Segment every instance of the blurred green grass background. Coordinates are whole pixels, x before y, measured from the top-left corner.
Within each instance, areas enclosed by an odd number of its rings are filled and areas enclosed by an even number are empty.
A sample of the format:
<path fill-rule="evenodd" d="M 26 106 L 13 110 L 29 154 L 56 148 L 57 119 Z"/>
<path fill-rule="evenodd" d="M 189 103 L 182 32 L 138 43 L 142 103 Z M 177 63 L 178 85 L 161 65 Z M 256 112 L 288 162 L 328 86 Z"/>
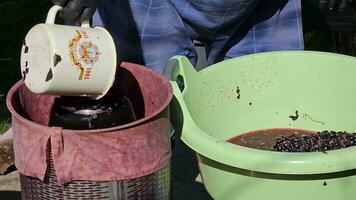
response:
<path fill-rule="evenodd" d="M 34 1 L 28 0 L 2 0 L 0 3 L 0 29 L 1 33 L 0 38 L 0 42 L 1 46 L 0 51 L 0 134 L 7 130 L 10 126 L 11 122 L 11 117 L 6 107 L 6 95 L 9 89 L 15 82 L 21 78 L 20 69 L 20 54 L 22 42 L 29 29 L 36 24 L 44 22 L 48 10 L 50 6 L 49 0 L 38 0 Z M 304 31 L 305 49 L 308 50 L 335 52 L 335 45 L 336 39 L 341 38 L 338 34 L 337 36 L 329 31 L 321 31 L 314 28 L 310 24 L 304 23 L 315 17 L 306 15 L 303 15 L 303 24 L 308 24 Z"/>

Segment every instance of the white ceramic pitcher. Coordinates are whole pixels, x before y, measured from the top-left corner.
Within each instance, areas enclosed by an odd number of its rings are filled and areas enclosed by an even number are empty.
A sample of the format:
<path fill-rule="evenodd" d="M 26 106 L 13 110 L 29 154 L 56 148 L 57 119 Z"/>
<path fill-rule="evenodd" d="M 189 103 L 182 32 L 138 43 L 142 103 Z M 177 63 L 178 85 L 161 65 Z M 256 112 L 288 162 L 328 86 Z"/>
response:
<path fill-rule="evenodd" d="M 21 69 L 24 82 L 29 89 L 35 93 L 71 96 L 88 96 L 94 99 L 98 99 L 105 95 L 112 85 L 114 81 L 117 64 L 116 52 L 114 42 L 111 36 L 107 30 L 101 27 L 90 28 L 89 22 L 83 22 L 80 27 L 54 24 L 55 20 L 58 11 L 62 9 L 60 6 L 55 5 L 49 10 L 45 24 L 38 24 L 31 28 L 24 41 L 21 53 Z"/>

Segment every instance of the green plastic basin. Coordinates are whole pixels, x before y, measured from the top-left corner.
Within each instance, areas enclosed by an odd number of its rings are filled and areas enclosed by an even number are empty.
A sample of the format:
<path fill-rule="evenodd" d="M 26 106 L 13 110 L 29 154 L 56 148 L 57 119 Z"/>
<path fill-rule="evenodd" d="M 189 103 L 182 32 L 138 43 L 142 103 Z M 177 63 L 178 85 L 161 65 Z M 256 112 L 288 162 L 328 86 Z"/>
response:
<path fill-rule="evenodd" d="M 226 142 L 231 137 L 255 130 L 274 128 L 294 128 L 318 131 L 327 130 L 356 132 L 356 58 L 328 53 L 301 51 L 285 51 L 279 52 L 263 53 L 240 57 L 224 61 L 197 72 L 186 57 L 176 56 L 169 61 L 165 73 L 171 77 L 174 90 L 174 99 L 171 105 L 174 125 L 178 132 L 181 132 L 181 139 L 192 149 L 197 152 L 199 166 L 205 187 L 211 196 L 215 199 L 227 200 L 231 199 L 246 200 L 309 200 L 322 199 L 345 200 L 356 199 L 356 147 L 330 151 L 326 153 L 317 152 L 307 153 L 284 153 L 253 149 L 236 145 Z M 184 90 L 181 92 L 176 82 L 177 77 L 184 80 Z M 288 116 L 295 115 L 296 110 L 299 114 L 299 118 L 294 121 Z M 237 86 L 240 91 L 237 99 Z"/>

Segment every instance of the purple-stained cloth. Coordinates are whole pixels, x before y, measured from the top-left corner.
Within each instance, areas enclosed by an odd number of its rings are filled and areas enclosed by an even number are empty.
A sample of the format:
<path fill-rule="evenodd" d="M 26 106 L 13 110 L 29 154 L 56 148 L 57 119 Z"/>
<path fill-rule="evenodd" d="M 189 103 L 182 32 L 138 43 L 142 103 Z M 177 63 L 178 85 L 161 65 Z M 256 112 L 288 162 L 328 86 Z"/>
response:
<path fill-rule="evenodd" d="M 183 55 L 188 57 L 194 65 L 197 59 L 197 53 L 194 46 L 193 40 L 197 40 L 206 44 L 208 64 L 211 64 L 237 56 L 261 52 L 281 50 L 300 50 L 304 48 L 302 31 L 301 0 L 100 0 L 93 21 L 93 26 L 104 26 L 113 36 L 118 51 L 118 55 L 121 60 L 145 65 L 161 73 L 168 59 L 175 55 Z"/>
<path fill-rule="evenodd" d="M 171 157 L 170 138 L 169 134 L 170 128 L 168 106 L 172 96 L 171 84 L 161 75 L 145 67 L 128 63 L 122 63 L 119 73 L 123 77 L 120 81 L 136 83 L 142 94 L 142 102 L 138 100 L 133 102 L 135 108 L 136 102 L 144 104 L 142 117 L 134 122 L 121 126 L 103 129 L 91 130 L 69 130 L 58 127 L 47 127 L 54 96 L 34 94 L 28 90 L 21 80 L 8 92 L 7 105 L 12 115 L 13 138 L 15 155 L 15 164 L 21 174 L 43 180 L 47 169 L 46 156 L 47 143 L 50 142 L 51 149 L 56 175 L 60 184 L 76 180 L 108 181 L 129 179 L 144 176 L 155 172 L 168 165 Z M 128 93 L 132 86 L 123 87 L 128 96 L 133 95 Z M 32 118 L 34 122 L 27 119 Z"/>

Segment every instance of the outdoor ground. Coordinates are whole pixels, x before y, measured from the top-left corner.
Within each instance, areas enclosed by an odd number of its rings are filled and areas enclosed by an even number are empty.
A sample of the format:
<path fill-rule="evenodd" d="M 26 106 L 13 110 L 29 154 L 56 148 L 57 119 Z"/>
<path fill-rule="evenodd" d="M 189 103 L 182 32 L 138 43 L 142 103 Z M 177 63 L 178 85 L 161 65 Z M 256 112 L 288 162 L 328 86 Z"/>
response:
<path fill-rule="evenodd" d="M 19 62 L 22 42 L 25 35 L 31 27 L 38 23 L 44 22 L 49 5 L 47 0 L 38 0 L 34 1 L 28 0 L 1 0 L 0 7 L 0 31 L 1 29 L 0 42 L 1 46 L 0 51 L 0 135 L 10 127 L 11 122 L 10 115 L 6 108 L 5 101 L 8 90 L 15 82 L 21 78 Z M 211 199 L 205 190 L 202 184 L 195 182 L 198 171 L 194 152 L 191 150 L 179 140 L 178 140 L 173 153 L 173 167 L 172 171 L 173 187 L 173 199 L 182 200 L 207 200 Z M 312 25 L 305 23 L 309 25 L 305 29 L 304 34 L 305 40 L 305 46 L 307 50 L 315 50 L 335 52 L 335 39 L 334 34 L 328 31 L 322 31 L 314 29 Z M 20 199 L 20 192 L 8 190 L 0 191 L 0 200 L 15 200 Z M 308 13 L 303 13 L 303 23 L 312 18 Z M 0 181 L 0 186 L 6 183 Z"/>

